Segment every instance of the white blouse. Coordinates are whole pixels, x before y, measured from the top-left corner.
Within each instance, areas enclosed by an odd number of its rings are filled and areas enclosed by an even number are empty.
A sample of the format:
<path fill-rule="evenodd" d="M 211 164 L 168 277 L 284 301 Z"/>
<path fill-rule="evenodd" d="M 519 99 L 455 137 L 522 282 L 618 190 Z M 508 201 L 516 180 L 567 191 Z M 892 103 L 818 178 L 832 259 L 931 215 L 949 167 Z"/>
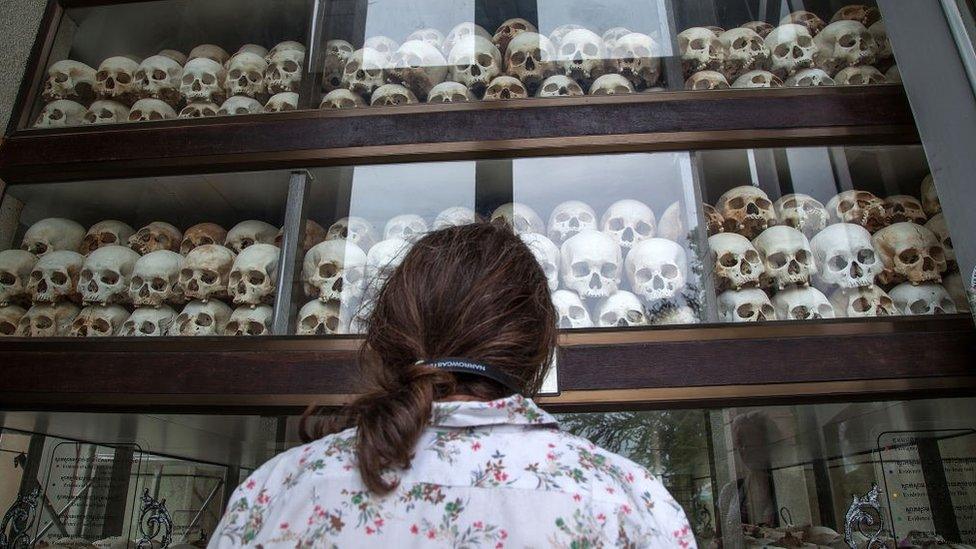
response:
<path fill-rule="evenodd" d="M 695 548 L 695 538 L 683 511 L 659 481 L 643 468 L 584 439 L 559 431 L 555 419 L 529 400 L 518 395 L 490 402 L 447 402 L 434 404 L 432 423 L 420 438 L 411 468 L 386 473 L 399 479 L 399 486 L 387 496 L 372 495 L 364 486 L 356 468 L 354 428 L 281 453 L 260 467 L 232 495 L 226 513 L 210 540 L 210 549 L 241 546 L 401 548 L 406 547 L 500 548 L 509 547 L 666 547 Z"/>

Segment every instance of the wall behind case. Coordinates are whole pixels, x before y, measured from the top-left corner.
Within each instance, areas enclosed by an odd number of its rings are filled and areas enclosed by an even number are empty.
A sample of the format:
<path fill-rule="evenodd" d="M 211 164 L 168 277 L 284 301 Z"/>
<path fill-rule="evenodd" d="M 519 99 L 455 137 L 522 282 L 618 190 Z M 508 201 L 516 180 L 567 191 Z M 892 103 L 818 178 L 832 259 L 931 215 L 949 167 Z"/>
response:
<path fill-rule="evenodd" d="M 39 27 L 46 3 L 45 0 L 10 0 L 2 2 L 4 15 L 0 20 L 0 91 L 0 128 L 6 129 L 32 46 L 39 31 Z"/>

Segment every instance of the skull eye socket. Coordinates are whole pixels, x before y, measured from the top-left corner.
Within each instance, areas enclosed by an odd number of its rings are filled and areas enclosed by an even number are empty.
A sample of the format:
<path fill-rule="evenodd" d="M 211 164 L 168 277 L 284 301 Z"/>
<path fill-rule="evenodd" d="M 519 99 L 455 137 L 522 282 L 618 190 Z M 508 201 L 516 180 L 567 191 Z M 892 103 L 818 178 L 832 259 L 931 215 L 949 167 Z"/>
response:
<path fill-rule="evenodd" d="M 874 251 L 866 248 L 861 250 L 857 254 L 857 260 L 861 263 L 867 265 L 873 264 L 876 260 L 876 256 Z"/>
<path fill-rule="evenodd" d="M 564 223 L 569 220 L 570 216 L 568 213 L 562 212 L 564 213 L 559 213 L 555 218 L 556 222 Z"/>
<path fill-rule="evenodd" d="M 855 36 L 851 34 L 846 34 L 841 36 L 838 40 L 838 42 L 841 46 L 845 48 L 849 48 L 855 45 L 857 41 Z"/>
<path fill-rule="evenodd" d="M 604 263 L 601 268 L 601 275 L 605 278 L 611 278 L 615 276 L 618 268 L 615 264 L 609 263 Z"/>
<path fill-rule="evenodd" d="M 128 119 L 131 121 L 136 121 L 141 120 L 142 116 L 142 112 L 139 110 L 134 110 L 130 112 Z"/>
<path fill-rule="evenodd" d="M 44 316 L 40 316 L 35 323 L 35 326 L 40 329 L 47 329 L 53 327 L 53 320 L 49 317 Z"/>
<path fill-rule="evenodd" d="M 261 80 L 262 79 L 262 75 L 256 71 L 251 71 L 247 73 L 248 80 L 252 82 L 257 82 Z"/>
<path fill-rule="evenodd" d="M 735 197 L 728 201 L 727 206 L 733 209 L 740 209 L 745 207 L 745 200 L 741 197 Z"/>
<path fill-rule="evenodd" d="M 583 46 L 582 51 L 585 55 L 592 57 L 596 57 L 599 53 L 599 49 L 596 44 L 588 43 Z"/>
<path fill-rule="evenodd" d="M 827 264 L 830 269 L 834 271 L 841 271 L 845 269 L 848 265 L 848 260 L 844 257 L 840 255 L 836 255 L 828 260 Z"/>
<path fill-rule="evenodd" d="M 215 76 L 209 73 L 204 73 L 201 78 L 201 81 L 205 84 L 209 85 L 213 85 L 216 81 L 216 80 Z"/>
<path fill-rule="evenodd" d="M 164 279 L 158 277 L 153 279 L 150 285 L 153 290 L 157 291 L 161 291 L 165 290 L 168 285 Z"/>
<path fill-rule="evenodd" d="M 637 233 L 643 236 L 649 236 L 652 230 L 651 225 L 645 222 L 641 221 L 636 224 L 635 229 Z"/>
<path fill-rule="evenodd" d="M 743 255 L 748 263 L 757 263 L 759 260 L 759 256 L 756 250 L 751 249 L 746 251 L 747 252 Z"/>
<path fill-rule="evenodd" d="M 761 198 L 759 198 L 755 200 L 755 204 L 761 209 L 769 209 L 772 205 L 770 201 L 764 198 L 759 197 Z"/>
<path fill-rule="evenodd" d="M 720 256 L 718 260 L 720 264 L 725 267 L 732 267 L 736 265 L 738 261 L 734 254 L 728 252 Z"/>
<path fill-rule="evenodd" d="M 107 80 L 108 76 L 109 76 L 107 71 L 103 70 L 102 71 L 98 71 L 96 75 L 96 81 L 102 82 L 106 80 Z"/>
<path fill-rule="evenodd" d="M 234 68 L 236 69 L 231 70 L 228 76 L 230 79 L 235 80 L 239 79 L 242 73 L 241 73 L 240 69 Z"/>
<path fill-rule="evenodd" d="M 120 281 L 120 277 L 118 273 L 112 271 L 108 271 L 101 276 L 101 281 L 108 285 L 115 285 Z"/>
<path fill-rule="evenodd" d="M 262 335 L 265 331 L 265 327 L 262 323 L 252 320 L 247 323 L 246 331 L 248 335 Z"/>
<path fill-rule="evenodd" d="M 254 285 L 258 285 L 262 284 L 265 280 L 265 274 L 259 271 L 255 270 L 250 270 L 247 274 L 247 280 L 250 284 Z"/>
<path fill-rule="evenodd" d="M 696 38 L 690 42 L 690 48 L 694 50 L 699 50 L 704 49 L 705 45 L 704 39 L 700 38 Z"/>
<path fill-rule="evenodd" d="M 851 308 L 855 311 L 861 313 L 868 312 L 871 308 L 871 304 L 869 300 L 865 297 L 859 297 L 851 302 Z"/>
<path fill-rule="evenodd" d="M 796 260 L 801 263 L 807 263 L 810 259 L 808 250 L 800 249 L 802 250 L 797 251 L 795 255 Z"/>
<path fill-rule="evenodd" d="M 739 317 L 744 318 L 752 318 L 756 312 L 754 306 L 751 304 L 741 304 L 736 309 L 736 313 Z"/>
<path fill-rule="evenodd" d="M 283 70 L 290 73 L 295 72 L 299 69 L 299 65 L 295 61 L 287 60 L 283 65 Z"/>
<path fill-rule="evenodd" d="M 337 276 L 339 272 L 339 268 L 333 263 L 324 263 L 319 268 L 319 275 L 324 278 L 331 278 Z"/>
<path fill-rule="evenodd" d="M 116 75 L 116 81 L 122 84 L 126 84 L 132 82 L 132 76 L 125 72 L 121 72 Z"/>
<path fill-rule="evenodd" d="M 0 272 L 0 284 L 9 285 L 13 285 L 16 281 L 16 277 L 12 273 L 6 272 Z"/>
<path fill-rule="evenodd" d="M 608 228 L 613 231 L 621 231 L 624 227 L 624 223 L 622 218 L 614 218 L 608 221 Z"/>
<path fill-rule="evenodd" d="M 147 335 L 152 334 L 156 332 L 156 325 L 149 321 L 143 321 L 139 326 L 139 332 Z M 129 331 L 132 331 L 135 327 L 130 325 Z"/>
<path fill-rule="evenodd" d="M 571 319 L 579 320 L 585 317 L 586 313 L 582 307 L 573 305 L 569 307 L 568 312 Z"/>
<path fill-rule="evenodd" d="M 49 114 L 49 116 L 48 116 L 50 120 L 59 120 L 64 117 L 64 115 L 62 111 L 58 109 L 52 109 Z"/>
<path fill-rule="evenodd" d="M 543 87 L 543 91 L 550 93 L 556 92 L 558 90 L 558 86 L 554 83 L 550 83 Z"/>
<path fill-rule="evenodd" d="M 156 69 L 152 72 L 152 76 L 154 80 L 162 80 L 166 79 L 167 75 L 168 74 L 164 71 L 160 69 Z"/>
<path fill-rule="evenodd" d="M 152 120 L 160 120 L 163 118 L 161 113 L 157 111 L 154 111 L 149 114 L 149 119 Z"/>
<path fill-rule="evenodd" d="M 787 261 L 785 254 L 781 252 L 777 252 L 768 256 L 767 261 L 775 268 L 781 268 L 786 265 Z"/>
<path fill-rule="evenodd" d="M 513 63 L 517 65 L 521 65 L 525 62 L 526 56 L 524 52 L 519 51 L 514 53 L 510 58 L 510 63 Z"/>
<path fill-rule="evenodd" d="M 571 268 L 574 276 L 579 277 L 588 276 L 590 273 L 590 269 L 588 264 L 584 262 L 579 262 L 572 264 Z"/>
<path fill-rule="evenodd" d="M 908 249 L 899 253 L 898 256 L 899 260 L 906 264 L 913 264 L 918 261 L 919 261 L 920 257 L 918 253 L 915 249 Z"/>
<path fill-rule="evenodd" d="M 635 275 L 636 280 L 640 283 L 644 283 L 651 279 L 654 273 L 649 269 L 645 268 L 637 271 Z"/>
<path fill-rule="evenodd" d="M 207 284 L 212 284 L 216 282 L 219 278 L 218 273 L 210 270 L 202 270 L 200 277 L 201 281 Z"/>
<path fill-rule="evenodd" d="M 679 273 L 679 270 L 677 266 L 672 264 L 666 264 L 662 266 L 661 271 L 662 276 L 667 279 L 673 279 L 677 277 Z"/>
<path fill-rule="evenodd" d="M 138 81 L 144 81 L 148 80 L 146 72 L 142 70 L 140 70 L 135 73 L 135 79 Z"/>
<path fill-rule="evenodd" d="M 302 318 L 301 323 L 303 327 L 310 330 L 315 328 L 318 324 L 318 323 L 315 317 L 310 315 Z"/>
<path fill-rule="evenodd" d="M 352 74 L 356 72 L 359 68 L 359 61 L 350 61 L 345 67 L 344 72 L 348 74 Z"/>
<path fill-rule="evenodd" d="M 593 219 L 592 215 L 586 212 L 581 212 L 578 216 L 579 221 L 584 223 L 588 223 L 593 221 Z"/>
<path fill-rule="evenodd" d="M 485 53 L 481 53 L 476 56 L 476 61 L 479 66 L 486 68 L 491 66 L 494 62 L 494 58 L 489 54 Z"/>
<path fill-rule="evenodd" d="M 91 326 L 98 332 L 103 333 L 107 333 L 111 331 L 111 325 L 104 319 L 99 318 L 95 320 Z"/>
<path fill-rule="evenodd" d="M 91 271 L 87 269 L 83 269 L 81 273 L 80 274 L 80 281 L 85 282 L 89 281 L 92 277 L 92 273 Z"/>
<path fill-rule="evenodd" d="M 180 277 L 181 281 L 190 280 L 188 279 L 192 278 L 193 273 L 191 269 L 182 269 L 180 272 Z"/>
<path fill-rule="evenodd" d="M 936 261 L 940 262 L 944 260 L 944 251 L 941 247 L 936 246 L 929 248 L 929 255 Z"/>
<path fill-rule="evenodd" d="M 838 210 L 842 213 L 846 213 L 852 209 L 855 205 L 854 201 L 846 200 L 842 200 L 838 206 Z"/>
<path fill-rule="evenodd" d="M 929 307 L 927 303 L 923 300 L 919 299 L 911 303 L 908 308 L 913 315 L 929 314 Z"/>
<path fill-rule="evenodd" d="M 812 46 L 812 38 L 806 35 L 798 37 L 797 42 L 801 47 L 806 48 Z"/>
<path fill-rule="evenodd" d="M 745 48 L 747 44 L 747 39 L 746 41 L 745 37 L 740 37 L 733 42 L 732 47 L 735 49 L 741 49 Z"/>
<path fill-rule="evenodd" d="M 783 203 L 782 207 L 785 208 L 796 208 L 797 206 L 797 201 L 794 199 L 790 199 Z"/>
<path fill-rule="evenodd" d="M 131 279 L 130 284 L 130 288 L 134 290 L 140 288 L 143 284 L 143 279 L 140 277 L 136 276 Z"/>
<path fill-rule="evenodd" d="M 772 51 L 776 57 L 786 57 L 790 50 L 789 46 L 786 44 L 780 44 Z"/>
<path fill-rule="evenodd" d="M 191 74 L 185 74 L 182 79 L 182 83 L 188 85 L 192 84 L 194 81 L 194 76 Z"/>
<path fill-rule="evenodd" d="M 201 313 L 197 315 L 195 322 L 198 326 L 207 327 L 211 326 L 214 322 L 212 317 L 209 314 Z"/>
<path fill-rule="evenodd" d="M 7 336 L 13 335 L 15 331 L 15 325 L 11 323 L 5 321 L 0 323 L 0 334 Z"/>

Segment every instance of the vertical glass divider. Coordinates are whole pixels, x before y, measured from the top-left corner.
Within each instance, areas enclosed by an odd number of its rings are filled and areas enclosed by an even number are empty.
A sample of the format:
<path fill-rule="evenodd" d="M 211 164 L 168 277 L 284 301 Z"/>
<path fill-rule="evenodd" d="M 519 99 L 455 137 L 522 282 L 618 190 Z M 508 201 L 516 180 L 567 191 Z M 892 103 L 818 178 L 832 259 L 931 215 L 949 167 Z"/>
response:
<path fill-rule="evenodd" d="M 662 36 L 660 40 L 669 42 L 671 46 L 671 55 L 666 57 L 664 60 L 666 79 L 666 87 L 668 91 L 680 91 L 684 89 L 684 79 L 679 47 L 677 37 L 679 30 L 677 26 L 674 7 L 672 0 L 660 0 L 663 4 L 663 11 L 665 15 L 664 21 L 667 26 L 667 36 Z"/>
<path fill-rule="evenodd" d="M 702 189 L 702 179 L 701 156 L 695 151 L 688 153 L 691 172 L 691 188 L 686 190 L 686 200 L 693 202 L 686 207 L 686 211 L 693 211 L 695 216 L 696 229 L 690 238 L 693 238 L 702 264 L 701 287 L 703 306 L 700 312 L 700 321 L 704 323 L 718 323 L 717 297 L 714 279 L 712 275 L 714 268 L 712 256 L 708 243 L 708 230 L 703 208 L 704 196 Z"/>
<path fill-rule="evenodd" d="M 305 170 L 293 172 L 290 176 L 278 267 L 276 295 L 273 312 L 272 327 L 272 335 L 286 335 L 291 332 L 290 325 L 293 309 L 297 306 L 296 293 L 300 291 L 300 285 L 294 284 L 300 272 L 303 259 L 303 248 L 309 188 L 309 181 L 314 178 Z"/>
<path fill-rule="evenodd" d="M 323 76 L 321 71 L 324 61 L 324 46 L 322 42 L 326 11 L 323 5 L 323 0 L 308 0 L 310 21 L 307 37 L 304 77 L 301 83 L 298 110 L 318 108 L 318 91 L 321 86 L 321 80 Z"/>

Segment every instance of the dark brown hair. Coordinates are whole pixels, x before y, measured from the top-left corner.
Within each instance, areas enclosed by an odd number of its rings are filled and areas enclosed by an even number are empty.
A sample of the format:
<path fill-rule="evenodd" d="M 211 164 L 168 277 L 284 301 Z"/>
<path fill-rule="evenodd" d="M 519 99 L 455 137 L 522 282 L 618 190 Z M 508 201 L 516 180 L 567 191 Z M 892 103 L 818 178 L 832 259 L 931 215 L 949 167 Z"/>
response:
<path fill-rule="evenodd" d="M 506 225 L 483 222 L 433 231 L 417 242 L 379 290 L 374 307 L 368 318 L 365 341 L 360 350 L 359 363 L 370 389 L 346 408 L 340 420 L 315 428 L 309 440 L 351 425 L 357 427 L 357 461 L 362 480 L 372 493 L 385 494 L 396 488 L 396 481 L 385 480 L 381 473 L 390 468 L 409 468 L 415 444 L 430 420 L 433 401 L 452 395 L 467 395 L 479 400 L 492 400 L 510 395 L 513 391 L 485 377 L 445 372 L 416 362 L 447 357 L 460 358 L 488 364 L 518 379 L 524 396 L 538 392 L 555 350 L 558 335 L 556 314 L 552 304 L 545 274 L 524 242 Z"/>

